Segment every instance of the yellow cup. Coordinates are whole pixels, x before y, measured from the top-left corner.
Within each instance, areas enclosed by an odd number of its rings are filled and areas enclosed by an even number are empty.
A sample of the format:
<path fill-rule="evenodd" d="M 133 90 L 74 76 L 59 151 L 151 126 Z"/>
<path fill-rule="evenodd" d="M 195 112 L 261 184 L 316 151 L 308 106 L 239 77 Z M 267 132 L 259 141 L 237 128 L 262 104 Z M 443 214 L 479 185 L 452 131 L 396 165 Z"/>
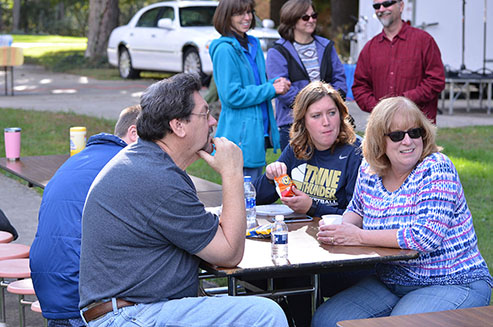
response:
<path fill-rule="evenodd" d="M 70 130 L 70 156 L 72 156 L 78 153 L 84 149 L 86 145 L 86 127 L 80 126 L 78 127 L 71 127 Z"/>

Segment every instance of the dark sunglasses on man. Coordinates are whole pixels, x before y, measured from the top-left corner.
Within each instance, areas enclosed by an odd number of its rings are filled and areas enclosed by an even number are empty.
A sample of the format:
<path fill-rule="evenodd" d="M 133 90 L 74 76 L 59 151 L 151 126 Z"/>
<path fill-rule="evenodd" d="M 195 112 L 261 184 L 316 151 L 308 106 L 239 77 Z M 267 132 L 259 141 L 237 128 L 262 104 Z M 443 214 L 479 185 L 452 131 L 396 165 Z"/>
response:
<path fill-rule="evenodd" d="M 317 20 L 318 15 L 319 14 L 315 12 L 310 15 L 308 15 L 306 14 L 300 17 L 303 21 L 309 21 L 310 17 L 315 20 L 316 18 Z"/>
<path fill-rule="evenodd" d="M 423 136 L 424 136 L 425 132 L 423 128 L 414 128 L 406 131 L 396 131 L 385 134 L 385 136 L 388 136 L 391 140 L 393 142 L 399 142 L 403 140 L 405 136 L 405 134 L 408 134 L 410 138 L 415 139 L 419 138 Z"/>
<path fill-rule="evenodd" d="M 386 1 L 379 3 L 375 3 L 372 5 L 375 10 L 378 10 L 383 5 L 384 8 L 387 8 L 391 6 L 400 1 L 401 0 L 388 0 L 390 1 Z"/>

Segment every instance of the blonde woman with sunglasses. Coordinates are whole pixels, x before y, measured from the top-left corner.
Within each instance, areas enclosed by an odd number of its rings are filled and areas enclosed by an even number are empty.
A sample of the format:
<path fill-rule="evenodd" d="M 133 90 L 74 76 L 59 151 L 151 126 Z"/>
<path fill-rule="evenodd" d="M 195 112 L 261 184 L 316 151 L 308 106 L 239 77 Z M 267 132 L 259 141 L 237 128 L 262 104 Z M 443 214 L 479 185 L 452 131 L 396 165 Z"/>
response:
<path fill-rule="evenodd" d="M 279 128 L 281 150 L 283 150 L 289 142 L 289 131 L 293 121 L 292 108 L 296 95 L 307 85 L 312 81 L 323 81 L 328 83 L 339 92 L 344 100 L 347 92 L 346 80 L 343 65 L 339 59 L 332 41 L 316 35 L 316 28 L 318 15 L 314 8 L 311 0 L 289 0 L 281 7 L 279 32 L 281 37 L 268 52 L 266 61 L 267 73 L 269 79 L 283 77 L 291 81 L 291 88 L 284 94 L 279 96 L 275 99 L 276 111 L 276 121 Z"/>
<path fill-rule="evenodd" d="M 440 152 L 435 142 L 435 127 L 412 101 L 404 97 L 395 97 L 382 100 L 373 110 L 369 118 L 363 143 L 364 160 L 361 165 L 352 200 L 343 216 L 343 223 L 339 225 L 320 225 L 317 237 L 321 243 L 336 245 L 377 246 L 415 250 L 420 254 L 418 258 L 407 261 L 379 264 L 376 268 L 377 275 L 366 279 L 332 297 L 318 309 L 312 320 L 312 326 L 335 326 L 337 321 L 449 310 L 489 305 L 493 280 L 480 253 L 471 215 L 457 171 L 449 158 Z"/>

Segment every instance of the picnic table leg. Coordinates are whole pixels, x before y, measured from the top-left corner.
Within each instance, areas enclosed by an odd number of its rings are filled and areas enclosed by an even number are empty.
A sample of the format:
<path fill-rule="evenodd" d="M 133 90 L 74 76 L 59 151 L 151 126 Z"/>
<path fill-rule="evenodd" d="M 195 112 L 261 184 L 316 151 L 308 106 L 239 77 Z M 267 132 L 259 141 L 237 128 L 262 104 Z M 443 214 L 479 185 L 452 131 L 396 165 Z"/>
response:
<path fill-rule="evenodd" d="M 235 277 L 228 276 L 228 295 L 232 296 L 236 296 L 237 294 L 237 281 Z"/>
<path fill-rule="evenodd" d="M 452 80 L 449 85 L 449 115 L 451 115 L 453 114 L 453 110 L 454 94 L 453 90 L 454 84 L 454 83 Z"/>
<path fill-rule="evenodd" d="M 492 94 L 491 89 L 492 88 L 491 85 L 493 84 L 493 80 L 490 80 L 488 83 L 488 92 L 487 90 L 488 94 L 487 93 L 488 101 L 488 116 L 491 112 L 491 92 Z"/>
<path fill-rule="evenodd" d="M 0 312 L 1 315 L 0 320 L 0 324 L 6 321 L 6 316 L 5 309 L 6 311 L 5 304 L 5 293 L 4 289 L 7 287 L 4 284 L 4 278 L 0 278 Z"/>
<path fill-rule="evenodd" d="M 11 96 L 15 95 L 14 94 L 14 73 L 13 66 L 10 67 L 11 73 Z"/>
<path fill-rule="evenodd" d="M 311 276 L 313 289 L 311 301 L 312 316 L 313 315 L 318 307 L 321 303 L 320 292 L 320 274 L 314 274 Z"/>
<path fill-rule="evenodd" d="M 8 88 L 7 84 L 8 80 L 7 72 L 8 72 L 7 66 L 4 66 L 5 80 L 5 95 L 8 95 Z"/>

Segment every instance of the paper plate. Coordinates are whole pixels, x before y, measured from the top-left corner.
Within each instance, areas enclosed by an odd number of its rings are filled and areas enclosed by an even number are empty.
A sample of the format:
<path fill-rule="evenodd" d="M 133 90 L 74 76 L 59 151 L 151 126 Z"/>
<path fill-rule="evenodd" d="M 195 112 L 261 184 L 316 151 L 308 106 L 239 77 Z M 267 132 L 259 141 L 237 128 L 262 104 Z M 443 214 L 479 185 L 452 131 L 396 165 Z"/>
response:
<path fill-rule="evenodd" d="M 262 216 L 289 215 L 294 213 L 295 212 L 288 207 L 288 206 L 280 204 L 273 204 L 269 205 L 260 205 L 256 206 L 256 211 L 257 215 Z"/>

